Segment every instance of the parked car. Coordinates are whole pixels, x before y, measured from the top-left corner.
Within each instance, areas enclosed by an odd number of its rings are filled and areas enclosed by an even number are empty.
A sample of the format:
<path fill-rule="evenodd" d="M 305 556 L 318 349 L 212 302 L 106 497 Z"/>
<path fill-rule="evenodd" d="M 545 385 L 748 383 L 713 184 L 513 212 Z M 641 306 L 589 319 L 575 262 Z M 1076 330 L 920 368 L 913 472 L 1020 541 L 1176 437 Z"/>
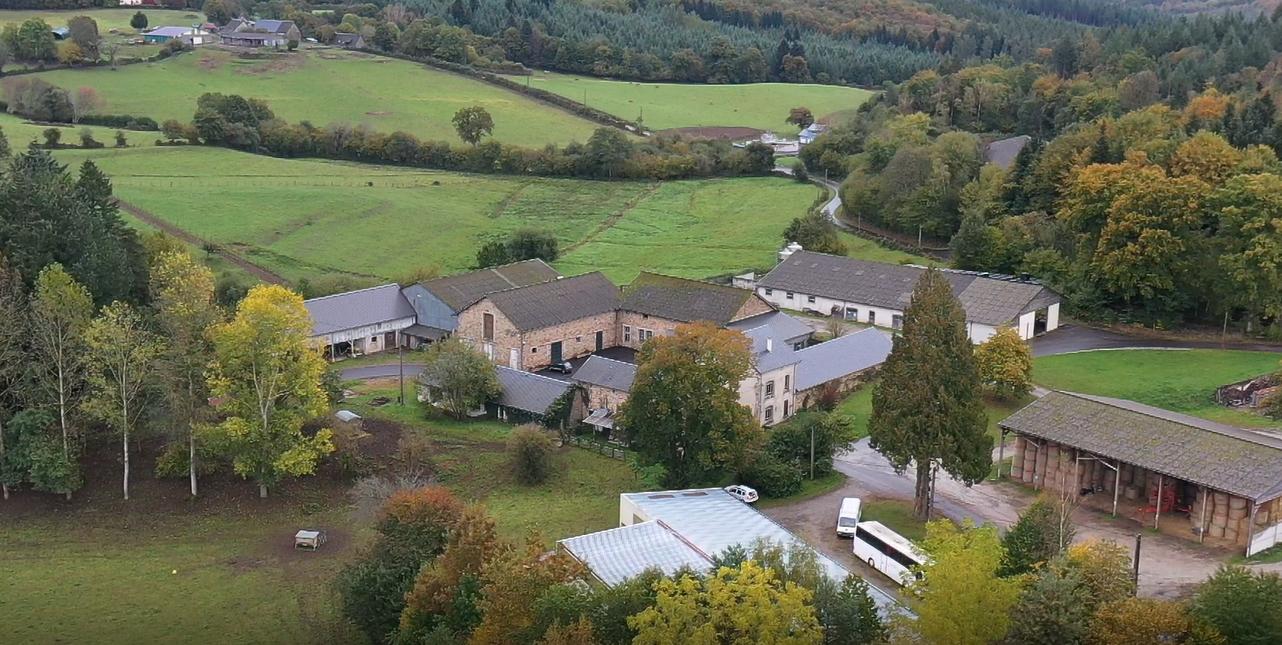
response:
<path fill-rule="evenodd" d="M 565 374 L 569 374 L 574 370 L 570 361 L 564 361 L 559 363 L 555 363 L 548 366 L 548 371 L 554 371 Z"/>
<path fill-rule="evenodd" d="M 861 514 L 861 500 L 858 498 L 852 498 L 848 497 L 843 499 L 839 509 L 836 527 L 836 532 L 838 536 L 845 537 L 854 537 Z"/>
<path fill-rule="evenodd" d="M 759 496 L 756 490 L 750 487 L 742 485 L 733 485 L 723 488 L 726 492 L 740 501 L 746 503 L 753 503 L 757 501 Z"/>

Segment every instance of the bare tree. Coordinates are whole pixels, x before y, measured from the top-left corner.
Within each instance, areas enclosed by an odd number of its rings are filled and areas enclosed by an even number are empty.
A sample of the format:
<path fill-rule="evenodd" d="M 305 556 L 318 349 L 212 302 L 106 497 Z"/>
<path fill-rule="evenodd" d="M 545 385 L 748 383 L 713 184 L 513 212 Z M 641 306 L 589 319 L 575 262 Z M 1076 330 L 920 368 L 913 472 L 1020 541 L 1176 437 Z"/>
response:
<path fill-rule="evenodd" d="M 846 328 L 844 322 L 840 317 L 834 315 L 830 317 L 826 323 L 825 328 L 829 336 L 828 340 L 836 339 L 842 336 L 846 333 Z"/>
<path fill-rule="evenodd" d="M 105 102 L 97 91 L 91 87 L 79 87 L 71 98 L 71 102 L 73 110 L 73 121 L 77 123 L 85 116 L 100 111 L 105 106 Z"/>
<path fill-rule="evenodd" d="M 112 41 L 104 41 L 101 50 L 106 57 L 112 68 L 113 69 L 117 69 L 116 60 L 120 47 L 119 43 Z"/>

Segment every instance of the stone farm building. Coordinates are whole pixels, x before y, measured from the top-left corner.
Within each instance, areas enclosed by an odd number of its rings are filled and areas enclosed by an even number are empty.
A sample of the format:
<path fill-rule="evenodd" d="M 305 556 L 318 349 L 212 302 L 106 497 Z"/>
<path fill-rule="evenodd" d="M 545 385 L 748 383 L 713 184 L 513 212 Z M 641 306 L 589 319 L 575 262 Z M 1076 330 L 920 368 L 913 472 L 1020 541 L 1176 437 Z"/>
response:
<path fill-rule="evenodd" d="M 305 302 L 314 323 L 312 339 L 331 359 L 346 355 L 375 353 L 398 347 L 413 348 L 445 338 L 455 331 L 458 312 L 490 293 L 556 279 L 561 275 L 541 260 L 529 260 L 430 280 L 401 287 L 391 284 L 311 299 Z"/>
<path fill-rule="evenodd" d="M 1077 497 L 1091 507 L 1130 517 L 1169 533 L 1242 550 L 1250 556 L 1282 541 L 1282 439 L 1274 434 L 1229 426 L 1125 400 L 1063 392 L 1049 392 L 1000 423 L 1003 438 L 1012 432 L 1016 437 L 1010 477 L 1038 488 L 1049 488 Z"/>
<path fill-rule="evenodd" d="M 925 267 L 880 263 L 800 250 L 794 243 L 781 252 L 782 260 L 763 277 L 745 276 L 736 279 L 736 284 L 755 289 L 760 297 L 778 307 L 840 317 L 847 320 L 899 330 L 914 288 Z M 1011 326 L 1026 340 L 1059 326 L 1060 297 L 1040 284 L 970 272 L 942 270 L 966 313 L 968 336 L 976 343 L 983 342 L 1002 326 Z"/>
<path fill-rule="evenodd" d="M 241 47 L 287 47 L 290 42 L 299 43 L 302 37 L 299 28 L 291 20 L 270 20 L 266 19 L 254 21 L 238 18 L 219 28 L 219 37 L 222 44 Z"/>

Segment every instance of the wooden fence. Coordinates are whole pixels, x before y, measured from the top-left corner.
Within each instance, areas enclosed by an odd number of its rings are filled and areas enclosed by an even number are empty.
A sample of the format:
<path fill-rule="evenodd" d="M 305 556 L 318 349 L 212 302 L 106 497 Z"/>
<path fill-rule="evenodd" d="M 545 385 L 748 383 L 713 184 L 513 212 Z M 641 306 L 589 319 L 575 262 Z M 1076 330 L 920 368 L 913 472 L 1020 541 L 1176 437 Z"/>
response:
<path fill-rule="evenodd" d="M 608 457 L 622 461 L 626 461 L 628 450 L 605 442 L 579 435 L 572 435 L 568 437 L 567 443 Z"/>

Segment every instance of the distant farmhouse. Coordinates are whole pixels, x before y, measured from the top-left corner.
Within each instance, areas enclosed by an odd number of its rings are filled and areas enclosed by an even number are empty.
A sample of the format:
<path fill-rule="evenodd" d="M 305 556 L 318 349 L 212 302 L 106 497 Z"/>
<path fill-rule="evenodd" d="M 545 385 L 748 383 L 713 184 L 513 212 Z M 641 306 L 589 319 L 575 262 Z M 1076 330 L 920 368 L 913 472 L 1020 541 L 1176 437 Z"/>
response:
<path fill-rule="evenodd" d="M 346 49 L 364 49 L 366 44 L 361 34 L 355 33 L 338 32 L 335 35 L 334 45 Z"/>
<path fill-rule="evenodd" d="M 301 32 L 292 20 L 261 20 L 255 21 L 238 18 L 219 28 L 218 33 L 220 41 L 223 45 L 242 47 L 287 47 L 291 41 L 296 43 L 301 42 Z"/>
<path fill-rule="evenodd" d="M 755 290 L 762 299 L 778 307 L 840 317 L 846 320 L 899 329 L 913 290 L 925 267 L 879 263 L 801 250 L 794 244 L 780 253 L 781 261 L 763 277 L 741 276 L 735 280 L 739 286 Z M 1042 285 L 1009 277 L 962 271 L 942 270 L 966 313 L 968 334 L 975 343 L 983 342 L 1003 326 L 1012 326 L 1024 340 L 1055 329 L 1059 326 L 1060 296 Z"/>

